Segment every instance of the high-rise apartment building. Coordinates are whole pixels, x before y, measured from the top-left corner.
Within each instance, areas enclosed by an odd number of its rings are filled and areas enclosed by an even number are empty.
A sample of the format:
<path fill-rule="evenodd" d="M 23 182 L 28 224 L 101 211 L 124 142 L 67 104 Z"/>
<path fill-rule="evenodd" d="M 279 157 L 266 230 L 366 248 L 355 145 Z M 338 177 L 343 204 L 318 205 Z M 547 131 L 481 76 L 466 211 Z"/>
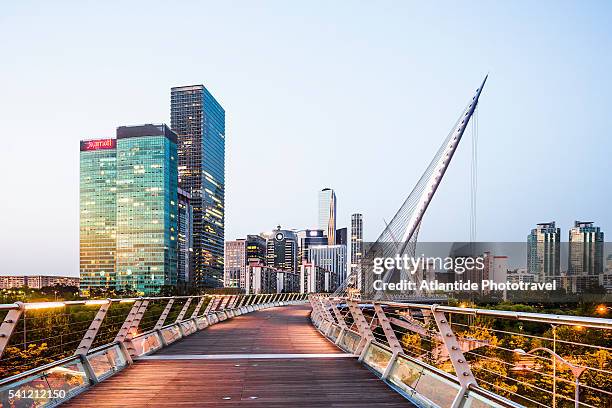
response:
<path fill-rule="evenodd" d="M 560 228 L 556 228 L 554 221 L 547 223 L 541 223 L 537 224 L 535 229 L 532 229 L 530 234 L 527 238 L 528 249 L 527 252 L 527 266 L 528 272 L 536 276 L 539 282 L 549 281 L 560 277 L 560 249 L 561 239 Z"/>
<path fill-rule="evenodd" d="M 126 126 L 117 128 L 117 249 L 116 276 L 117 288 L 135 290 L 146 294 L 158 292 L 163 285 L 177 285 L 177 273 L 178 253 L 177 248 L 178 228 L 177 159 L 176 134 L 165 125 L 146 124 L 137 126 Z"/>
<path fill-rule="evenodd" d="M 191 195 L 178 187 L 178 228 L 178 255 L 177 278 L 179 286 L 187 287 L 191 287 L 193 282 L 193 264 L 192 260 L 193 248 L 193 212 L 191 204 Z"/>
<path fill-rule="evenodd" d="M 356 287 L 361 290 L 362 286 L 361 266 L 363 255 L 363 216 L 359 213 L 355 213 L 351 215 L 351 236 L 350 240 L 351 250 L 351 261 L 350 274 L 356 276 Z"/>
<path fill-rule="evenodd" d="M 603 261 L 604 233 L 592 222 L 575 221 L 574 227 L 569 230 L 569 247 L 568 270 L 568 275 L 598 275 L 603 273 Z"/>
<path fill-rule="evenodd" d="M 225 161 L 225 111 L 208 90 L 202 85 L 191 85 L 171 88 L 171 126 L 178 136 L 179 186 L 190 194 L 193 210 L 193 258 L 194 282 L 197 287 L 220 287 L 223 282 L 224 221 Z"/>
<path fill-rule="evenodd" d="M 86 289 L 91 288 L 110 288 L 115 286 L 116 237 L 116 139 L 100 139 L 80 141 L 80 238 L 80 258 L 79 267 L 82 287 Z"/>
<path fill-rule="evenodd" d="M 325 188 L 319 192 L 319 229 L 324 230 L 328 238 L 328 245 L 336 245 L 336 205 L 336 196 L 334 190 L 329 188 Z"/>

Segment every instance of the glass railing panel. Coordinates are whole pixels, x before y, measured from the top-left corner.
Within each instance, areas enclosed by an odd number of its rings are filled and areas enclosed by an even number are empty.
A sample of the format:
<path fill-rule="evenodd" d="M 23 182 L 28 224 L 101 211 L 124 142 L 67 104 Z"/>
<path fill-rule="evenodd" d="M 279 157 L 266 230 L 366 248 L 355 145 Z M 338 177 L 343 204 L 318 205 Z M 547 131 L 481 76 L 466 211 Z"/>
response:
<path fill-rule="evenodd" d="M 185 322 L 181 322 L 180 324 L 183 330 L 184 335 L 189 335 L 197 331 L 196 323 L 192 320 L 190 320 Z"/>
<path fill-rule="evenodd" d="M 400 355 L 394 363 L 392 368 L 389 373 L 388 380 L 407 394 L 412 395 L 424 368 L 408 360 Z"/>
<path fill-rule="evenodd" d="M 196 319 L 197 325 L 199 330 L 202 330 L 208 326 L 208 321 L 206 317 L 202 316 Z"/>
<path fill-rule="evenodd" d="M 88 360 L 96 376 L 100 381 L 110 376 L 124 368 L 127 364 L 119 345 L 115 345 L 111 347 L 94 353 L 86 357 Z"/>
<path fill-rule="evenodd" d="M 336 341 L 341 331 L 341 329 L 339 326 L 335 325 L 334 324 L 329 334 L 329 338 L 334 342 Z"/>
<path fill-rule="evenodd" d="M 168 327 L 161 330 L 161 333 L 163 337 L 166 344 L 170 344 L 181 338 L 181 335 L 178 326 L 174 325 L 169 327 Z"/>
<path fill-rule="evenodd" d="M 158 350 L 162 347 L 161 341 L 157 333 L 151 333 L 144 335 L 140 336 L 131 340 L 132 345 L 134 349 L 134 355 L 139 356 L 146 355 Z"/>
<path fill-rule="evenodd" d="M 320 326 L 319 329 L 322 333 L 327 333 L 328 330 L 331 325 L 331 322 L 324 320 Z"/>
<path fill-rule="evenodd" d="M 86 376 L 85 371 L 78 357 L 69 362 L 46 370 L 42 372 L 4 386 L 0 390 L 0 399 L 2 406 L 26 408 L 55 406 L 77 394 L 89 386 L 89 381 Z"/>
<path fill-rule="evenodd" d="M 468 391 L 465 401 L 463 405 L 464 408 L 502 408 L 505 406 L 491 399 L 484 395 L 480 395 L 474 391 Z"/>
<path fill-rule="evenodd" d="M 354 353 L 358 346 L 361 340 L 361 336 L 354 332 L 350 331 L 346 331 L 340 343 L 341 348 L 350 353 Z"/>
<path fill-rule="evenodd" d="M 459 384 L 452 382 L 436 373 L 427 369 L 424 369 L 415 386 L 415 392 L 412 396 L 422 402 L 426 406 L 430 406 L 434 407 L 438 406 L 443 407 L 450 407 L 460 389 Z"/>
<path fill-rule="evenodd" d="M 377 372 L 382 375 L 390 360 L 391 360 L 392 354 L 389 350 L 384 349 L 373 343 L 371 343 L 367 349 L 363 361 L 370 367 Z"/>

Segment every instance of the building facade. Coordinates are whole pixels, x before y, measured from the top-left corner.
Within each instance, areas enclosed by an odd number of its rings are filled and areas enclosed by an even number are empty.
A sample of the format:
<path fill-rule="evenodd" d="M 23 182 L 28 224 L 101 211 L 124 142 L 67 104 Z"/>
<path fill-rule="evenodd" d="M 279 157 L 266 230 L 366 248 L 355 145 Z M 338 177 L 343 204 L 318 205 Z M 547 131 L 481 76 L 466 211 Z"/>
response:
<path fill-rule="evenodd" d="M 298 246 L 297 235 L 294 231 L 288 230 L 283 230 L 280 225 L 274 230 L 273 230 L 267 240 L 266 265 L 272 268 L 283 271 L 290 271 L 297 272 L 297 264 Z"/>
<path fill-rule="evenodd" d="M 224 287 L 234 287 L 232 288 L 244 287 L 244 283 L 241 286 L 241 281 L 244 282 L 247 264 L 247 241 L 242 239 L 231 241 L 226 241 L 225 244 L 224 280 Z"/>
<path fill-rule="evenodd" d="M 223 264 L 225 209 L 225 111 L 208 90 L 202 85 L 175 87 L 171 89 L 171 126 L 178 136 L 179 186 L 191 195 L 193 211 L 193 260 L 194 282 L 197 287 L 218 287 L 222 285 L 224 272 Z"/>
<path fill-rule="evenodd" d="M 319 225 L 319 229 L 326 231 L 326 234 L 328 238 L 328 245 L 336 245 L 336 240 L 335 236 L 336 232 L 336 196 L 334 190 L 329 188 L 325 188 L 319 192 L 319 212 L 318 217 Z"/>
<path fill-rule="evenodd" d="M 347 249 L 346 245 L 326 245 L 322 246 L 314 246 L 309 249 L 309 253 L 308 262 L 315 266 L 331 272 L 337 281 L 331 283 L 332 286 L 336 287 L 344 282 L 347 276 Z"/>
<path fill-rule="evenodd" d="M 351 235 L 350 239 L 351 251 L 351 255 L 350 274 L 356 276 L 356 283 L 357 289 L 361 290 L 363 278 L 361 272 L 361 267 L 363 256 L 363 215 L 359 213 L 355 213 L 351 215 Z"/>
<path fill-rule="evenodd" d="M 177 286 L 177 278 L 178 252 L 177 248 L 178 236 L 178 186 L 176 134 L 165 125 L 146 124 L 137 126 L 125 126 L 117 128 L 117 247 L 116 280 L 118 289 L 134 290 L 146 294 L 156 293 L 164 286 Z"/>
<path fill-rule="evenodd" d="M 575 221 L 574 227 L 569 230 L 568 275 L 599 275 L 603 273 L 604 267 L 603 255 L 604 243 L 604 233 L 592 222 L 587 222 Z"/>
<path fill-rule="evenodd" d="M 561 239 L 560 228 L 556 228 L 554 221 L 547 223 L 541 223 L 537 224 L 535 229 L 532 229 L 530 234 L 527 238 L 527 266 L 528 272 L 535 276 L 540 283 L 560 278 L 560 255 Z"/>
<path fill-rule="evenodd" d="M 111 288 L 115 286 L 116 271 L 115 267 L 116 261 L 116 139 L 98 139 L 80 141 L 80 183 L 79 192 L 80 208 L 79 243 L 80 249 L 79 268 L 82 286 L 86 288 Z"/>
<path fill-rule="evenodd" d="M 301 266 L 301 262 L 308 259 L 308 251 L 310 247 L 314 246 L 327 245 L 328 241 L 325 231 L 320 229 L 306 229 L 298 233 L 299 243 L 299 262 Z"/>
<path fill-rule="evenodd" d="M 0 276 L 0 289 L 9 289 L 27 287 L 33 289 L 40 289 L 46 287 L 52 287 L 57 285 L 66 286 L 73 286 L 78 288 L 80 285 L 80 279 L 76 277 L 45 275 L 33 275 L 31 276 Z"/>
<path fill-rule="evenodd" d="M 568 289 L 573 292 L 581 293 L 587 291 L 593 287 L 600 285 L 600 277 L 604 272 L 604 233 L 592 222 L 575 221 L 574 227 L 569 230 L 568 269 Z"/>
<path fill-rule="evenodd" d="M 178 237 L 178 243 L 177 248 L 178 254 L 177 277 L 178 285 L 186 288 L 192 286 L 193 282 L 193 212 L 191 204 L 191 195 L 178 187 L 177 193 L 178 197 L 178 217 L 177 221 Z"/>

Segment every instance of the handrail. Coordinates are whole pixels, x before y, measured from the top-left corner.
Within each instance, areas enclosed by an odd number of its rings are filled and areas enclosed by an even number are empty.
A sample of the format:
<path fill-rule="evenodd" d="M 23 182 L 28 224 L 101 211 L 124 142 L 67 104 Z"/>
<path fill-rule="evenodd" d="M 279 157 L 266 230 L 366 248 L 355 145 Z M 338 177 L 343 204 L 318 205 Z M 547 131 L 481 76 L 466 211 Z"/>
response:
<path fill-rule="evenodd" d="M 163 339 L 162 332 L 168 328 L 179 327 L 178 337 L 171 341 L 175 341 L 219 322 L 219 318 L 209 319 L 210 316 L 216 316 L 220 313 L 224 313 L 227 319 L 264 308 L 301 303 L 306 301 L 305 294 L 274 294 L 269 296 L 266 303 L 257 303 L 208 311 L 196 316 L 190 316 L 178 321 L 167 324 L 159 329 L 152 329 L 121 341 L 115 341 L 90 349 L 84 354 L 76 354 L 62 358 L 51 363 L 45 364 L 0 380 L 0 387 L 5 390 L 0 392 L 0 396 L 10 388 L 24 386 L 46 372 L 60 366 L 75 362 L 82 364 L 85 383 L 78 392 L 68 395 L 62 401 L 72 398 L 77 393 L 86 389 L 91 385 L 107 378 L 131 363 L 132 359 L 159 350 L 167 345 Z M 100 379 L 94 371 L 90 359 L 104 351 L 116 347 L 123 362 L 117 367 L 102 374 Z M 141 350 L 141 354 L 131 355 L 136 351 L 127 349 L 136 339 L 152 335 L 156 336 L 158 344 L 154 349 L 147 351 Z M 156 300 L 189 298 L 237 296 L 238 295 L 201 295 L 199 296 L 131 298 L 130 300 Z M 194 331 L 184 331 L 180 325 L 188 322 L 195 323 Z M 124 301 L 127 299 L 108 299 L 107 302 L 99 301 L 95 303 L 101 306 L 116 302 Z M 87 301 L 67 301 L 64 305 L 85 305 Z M 206 324 L 202 328 L 198 320 L 206 317 Z M 43 405 L 55 406 L 58 402 L 54 400 Z M 26 304 L 14 304 L 22 310 Z M 14 306 L 9 304 L 9 310 Z"/>
<path fill-rule="evenodd" d="M 600 384 L 589 384 L 589 376 L 583 376 L 584 383 L 569 381 L 551 366 L 538 367 L 521 359 L 513 342 L 522 341 L 526 344 L 537 341 L 533 346 L 557 348 L 588 372 L 610 376 L 607 381 L 612 380 L 612 371 L 599 367 L 592 352 L 597 349 L 605 357 L 611 350 L 603 341 L 593 340 L 586 343 L 574 334 L 588 329 L 593 339 L 605 339 L 597 333 L 612 330 L 612 319 L 592 317 L 458 307 L 430 304 L 335 297 L 311 295 L 309 299 L 312 306 L 311 320 L 317 329 L 332 342 L 357 356 L 392 387 L 408 397 L 424 398 L 426 404 L 460 407 L 467 400 L 493 401 L 504 407 L 517 407 L 534 397 L 528 391 L 514 392 L 504 387 L 490 389 L 490 375 L 499 376 L 501 381 L 533 388 L 544 394 L 537 397 L 544 406 L 554 405 L 562 399 L 576 402 L 576 406 L 592 407 L 612 395 Z M 431 390 L 418 390 L 418 384 L 398 380 L 396 366 L 398 357 L 414 365 L 412 370 L 424 370 L 457 386 L 456 395 L 446 394 L 446 400 Z M 575 396 L 568 394 L 567 385 L 575 387 Z M 550 377 L 563 384 L 565 388 L 557 387 L 554 380 L 550 386 Z M 446 373 L 447 362 L 452 364 L 453 374 Z M 485 320 L 474 320 L 479 316 L 494 318 Z M 508 326 L 498 322 L 517 322 Z M 523 375 L 531 376 L 531 380 L 523 379 Z M 448 400 L 449 395 L 455 400 L 451 404 Z M 489 363 L 494 367 L 486 370 Z M 372 346 L 380 352 L 373 352 Z"/>
<path fill-rule="evenodd" d="M 483 316 L 498 317 L 515 320 L 554 324 L 560 324 L 602 329 L 612 329 L 612 319 L 583 316 L 560 315 L 552 314 L 508 311 L 489 309 L 468 308 L 437 305 L 436 307 L 438 311 L 466 315 Z M 359 301 L 361 305 L 378 304 L 393 307 L 426 310 L 431 310 L 432 305 L 411 303 L 407 303 L 384 301 Z"/>

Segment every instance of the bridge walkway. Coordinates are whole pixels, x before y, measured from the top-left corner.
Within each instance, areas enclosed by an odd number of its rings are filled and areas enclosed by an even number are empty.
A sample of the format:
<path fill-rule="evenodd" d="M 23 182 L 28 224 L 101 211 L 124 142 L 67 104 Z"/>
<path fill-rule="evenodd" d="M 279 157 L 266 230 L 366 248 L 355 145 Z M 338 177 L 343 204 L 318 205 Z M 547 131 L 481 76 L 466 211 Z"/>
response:
<path fill-rule="evenodd" d="M 399 407 L 412 406 L 409 402 L 386 385 L 352 356 L 345 353 L 327 340 L 312 326 L 308 317 L 310 306 L 302 305 L 264 309 L 230 319 L 193 334 L 152 355 L 139 359 L 130 367 L 102 382 L 66 403 L 66 407 L 218 407 Z"/>

